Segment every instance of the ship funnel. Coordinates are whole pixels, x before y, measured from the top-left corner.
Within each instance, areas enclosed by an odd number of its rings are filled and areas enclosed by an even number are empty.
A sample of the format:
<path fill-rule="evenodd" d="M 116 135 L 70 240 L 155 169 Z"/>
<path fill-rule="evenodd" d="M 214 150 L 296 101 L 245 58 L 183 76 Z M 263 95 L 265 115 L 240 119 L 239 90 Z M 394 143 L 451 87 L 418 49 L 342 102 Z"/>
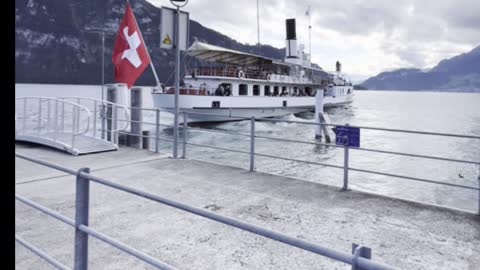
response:
<path fill-rule="evenodd" d="M 286 58 L 298 58 L 297 52 L 296 35 L 296 30 L 295 19 L 291 18 L 293 19 L 287 19 L 286 22 Z"/>
<path fill-rule="evenodd" d="M 336 63 L 336 70 L 337 72 L 341 72 L 341 64 L 338 60 Z"/>

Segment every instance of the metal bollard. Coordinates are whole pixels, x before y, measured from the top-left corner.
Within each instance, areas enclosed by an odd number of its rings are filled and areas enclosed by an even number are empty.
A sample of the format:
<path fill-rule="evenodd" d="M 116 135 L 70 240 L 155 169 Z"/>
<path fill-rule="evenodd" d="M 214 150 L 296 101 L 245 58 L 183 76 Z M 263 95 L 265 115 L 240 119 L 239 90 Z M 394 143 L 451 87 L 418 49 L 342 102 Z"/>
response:
<path fill-rule="evenodd" d="M 255 171 L 255 117 L 251 117 L 251 126 L 250 147 L 250 170 L 251 172 Z"/>
<path fill-rule="evenodd" d="M 142 131 L 142 137 L 143 135 L 142 144 L 142 149 L 145 149 L 150 150 L 150 132 L 149 130 L 146 130 Z"/>
<path fill-rule="evenodd" d="M 372 253 L 371 248 L 370 248 L 353 243 L 352 246 L 352 253 L 354 256 L 352 264 L 352 270 L 368 270 L 365 268 L 361 268 L 363 267 L 358 266 L 357 262 L 359 257 L 362 257 L 367 259 L 371 259 L 372 255 Z"/>
<path fill-rule="evenodd" d="M 344 180 L 342 189 L 343 191 L 347 191 L 348 189 L 348 176 L 349 158 L 349 153 L 348 136 L 345 136 L 344 139 L 345 139 L 344 152 Z"/>
<path fill-rule="evenodd" d="M 186 112 L 183 112 L 183 154 L 182 158 L 185 159 L 186 157 L 186 148 L 187 132 L 188 124 L 187 120 L 187 116 Z"/>
<path fill-rule="evenodd" d="M 74 259 L 74 270 L 88 270 L 88 234 L 79 230 L 79 226 L 82 225 L 88 226 L 89 222 L 89 180 L 82 178 L 81 173 L 90 173 L 90 168 L 82 168 L 78 170 L 76 180 L 76 189 L 75 222 L 75 236 Z"/>

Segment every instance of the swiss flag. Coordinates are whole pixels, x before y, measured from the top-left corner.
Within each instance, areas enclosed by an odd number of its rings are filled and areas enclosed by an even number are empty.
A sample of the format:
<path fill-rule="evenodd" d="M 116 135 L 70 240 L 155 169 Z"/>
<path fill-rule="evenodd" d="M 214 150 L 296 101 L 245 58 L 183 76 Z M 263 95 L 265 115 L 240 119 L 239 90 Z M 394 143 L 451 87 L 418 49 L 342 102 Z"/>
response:
<path fill-rule="evenodd" d="M 118 33 L 113 52 L 113 58 L 112 58 L 114 66 L 115 80 L 118 82 L 127 84 L 129 89 L 141 75 L 150 63 L 150 58 L 136 21 L 132 10 L 129 4 L 127 4 L 126 11 L 121 23 Z"/>

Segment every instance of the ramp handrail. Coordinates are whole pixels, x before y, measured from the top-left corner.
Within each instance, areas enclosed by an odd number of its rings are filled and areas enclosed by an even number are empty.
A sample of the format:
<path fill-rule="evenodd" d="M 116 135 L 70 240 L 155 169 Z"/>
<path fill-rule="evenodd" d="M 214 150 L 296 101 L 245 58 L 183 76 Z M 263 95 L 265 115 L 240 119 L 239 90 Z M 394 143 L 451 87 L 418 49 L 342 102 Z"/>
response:
<path fill-rule="evenodd" d="M 94 101 L 94 106 L 96 109 L 96 104 L 98 103 L 110 105 L 123 109 L 124 113 L 125 119 L 130 119 L 130 111 L 127 106 L 105 100 L 98 99 L 85 97 L 73 96 L 68 96 L 64 97 L 57 97 L 57 99 L 66 100 L 64 99 L 87 100 Z M 122 128 L 112 129 L 114 128 L 108 130 L 111 132 L 117 132 L 127 130 L 130 124 L 130 122 L 128 121 L 122 121 L 126 123 L 124 125 Z M 93 116 L 96 117 L 96 115 Z"/>
<path fill-rule="evenodd" d="M 88 132 L 90 128 L 90 122 L 91 114 L 90 110 L 86 107 L 73 102 L 68 101 L 50 97 L 38 96 L 25 96 L 21 97 L 16 97 L 16 100 L 25 99 L 40 99 L 40 102 L 51 101 L 51 100 L 55 101 L 59 101 L 65 103 L 67 103 L 73 106 L 75 106 L 82 109 L 86 112 L 87 118 L 88 122 L 87 120 L 86 128 L 81 132 L 72 132 L 72 135 L 75 136 L 82 135 Z M 24 117 L 26 117 L 24 112 L 23 118 Z M 22 127 L 25 128 L 25 126 Z"/>

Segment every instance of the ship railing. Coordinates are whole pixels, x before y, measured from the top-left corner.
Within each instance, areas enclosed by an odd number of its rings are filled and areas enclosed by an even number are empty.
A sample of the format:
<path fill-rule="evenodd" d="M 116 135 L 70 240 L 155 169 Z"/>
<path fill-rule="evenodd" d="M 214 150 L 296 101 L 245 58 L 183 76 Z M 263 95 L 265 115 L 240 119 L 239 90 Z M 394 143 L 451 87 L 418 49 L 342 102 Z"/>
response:
<path fill-rule="evenodd" d="M 193 68 L 188 70 L 186 74 L 192 76 L 192 77 L 201 76 L 225 77 L 234 78 L 239 78 L 241 79 L 246 78 L 251 79 L 268 80 L 268 74 L 269 73 L 250 69 L 242 69 L 231 67 L 199 67 Z"/>
<path fill-rule="evenodd" d="M 376 131 L 427 136 L 446 137 L 472 140 L 472 146 L 480 146 L 480 135 L 470 135 L 424 131 L 388 128 L 334 123 L 329 124 L 270 118 L 249 118 L 226 114 L 221 114 L 186 111 L 180 111 L 178 147 L 182 149 L 182 155 L 175 156 L 173 132 L 163 132 L 173 128 L 171 121 L 162 124 L 159 117 L 165 113 L 173 114 L 173 111 L 156 108 L 131 108 L 142 110 L 149 114 L 148 118 L 155 119 L 155 122 L 145 121 L 136 121 L 136 123 L 145 125 L 149 131 L 144 134 L 129 134 L 141 137 L 149 142 L 149 149 L 159 154 L 161 147 L 166 147 L 166 152 L 171 152 L 175 158 L 187 158 L 188 146 L 201 147 L 244 154 L 249 156 L 249 171 L 255 171 L 256 165 L 255 157 L 261 157 L 333 168 L 343 171 L 343 181 L 341 190 L 351 190 L 349 172 L 357 172 L 384 176 L 399 179 L 461 189 L 478 193 L 478 201 L 473 208 L 477 208 L 476 214 L 480 215 L 480 160 L 473 160 L 422 154 L 387 150 L 365 147 L 352 147 L 347 144 L 339 145 L 333 143 L 283 138 L 272 136 L 259 135 L 255 128 L 255 122 L 290 123 L 311 126 L 312 130 L 316 126 L 343 127 L 347 126 L 364 130 L 371 130 Z M 422 159 L 442 161 L 479 167 L 478 185 L 474 186 L 456 182 L 449 178 L 444 181 L 411 175 L 405 175 L 376 170 L 372 170 L 351 166 L 351 159 L 350 151 L 358 151 L 371 152 Z M 329 148 L 338 148 L 343 149 L 343 164 L 333 164 L 275 155 L 257 151 L 255 147 L 257 140 L 268 140 L 311 145 Z M 248 137 L 251 146 L 247 149 L 237 149 L 193 142 L 189 138 L 192 132 L 203 132 Z M 241 133 L 209 128 L 203 128 L 199 125 L 193 125 L 187 120 L 204 116 L 217 117 L 224 120 L 245 121 L 250 121 L 250 128 L 248 132 Z M 462 182 L 471 182 L 471 179 L 463 179 Z M 163 142 L 169 142 L 166 146 Z M 472 211 L 459 209 L 468 212 Z"/>
<path fill-rule="evenodd" d="M 205 96 L 215 91 L 212 89 L 203 88 L 187 87 L 180 87 L 180 91 L 179 94 L 182 95 L 190 95 Z M 175 94 L 175 87 L 167 87 L 163 92 L 163 93 L 168 94 Z"/>
<path fill-rule="evenodd" d="M 279 83 L 292 83 L 311 84 L 315 82 L 307 77 L 293 76 L 282 74 L 277 74 L 270 72 L 254 70 L 249 69 L 242 71 L 239 69 L 228 67 L 223 68 L 221 67 L 199 67 L 188 70 L 186 74 L 189 75 L 193 78 L 197 76 L 207 76 L 220 77 L 237 78 L 241 79 L 245 78 L 250 79 L 265 80 L 270 82 Z"/>
<path fill-rule="evenodd" d="M 75 194 L 75 220 L 41 204 L 16 193 L 14 199 L 70 226 L 75 229 L 73 269 L 78 270 L 88 270 L 89 237 L 95 238 L 148 264 L 160 269 L 177 269 L 177 267 L 158 259 L 114 238 L 90 225 L 89 209 L 90 193 L 90 183 L 101 185 L 112 189 L 117 190 L 177 209 L 217 222 L 233 227 L 316 254 L 351 265 L 353 269 L 396 269 L 388 265 L 371 260 L 372 249 L 352 243 L 352 254 L 327 247 L 276 231 L 235 218 L 197 207 L 143 190 L 120 184 L 113 179 L 105 179 L 92 174 L 89 168 L 81 168 L 76 171 L 59 165 L 19 153 L 15 153 L 15 157 L 75 176 L 76 187 Z M 15 241 L 30 250 L 57 269 L 72 269 L 31 243 L 25 240 L 22 236 L 15 234 Z"/>
<path fill-rule="evenodd" d="M 260 94 L 263 90 L 263 95 L 254 96 L 252 95 L 244 95 L 240 96 L 235 94 L 235 97 L 266 97 L 264 96 L 273 97 L 314 97 L 314 94 L 309 94 L 303 89 L 297 89 L 297 93 L 294 92 L 283 94 L 279 91 L 276 92 L 270 88 L 268 95 L 265 91 L 265 89 L 261 89 Z M 216 88 L 199 87 L 187 86 L 182 86 L 179 93 L 180 95 L 203 96 L 215 96 Z M 151 92 L 153 93 L 171 94 L 169 95 L 175 94 L 175 87 L 168 86 L 163 89 Z M 232 91 L 228 96 L 232 96 Z M 322 88 L 320 91 L 324 91 Z M 221 96 L 225 96 L 227 95 L 219 95 Z M 324 92 L 324 97 L 326 94 Z"/>

